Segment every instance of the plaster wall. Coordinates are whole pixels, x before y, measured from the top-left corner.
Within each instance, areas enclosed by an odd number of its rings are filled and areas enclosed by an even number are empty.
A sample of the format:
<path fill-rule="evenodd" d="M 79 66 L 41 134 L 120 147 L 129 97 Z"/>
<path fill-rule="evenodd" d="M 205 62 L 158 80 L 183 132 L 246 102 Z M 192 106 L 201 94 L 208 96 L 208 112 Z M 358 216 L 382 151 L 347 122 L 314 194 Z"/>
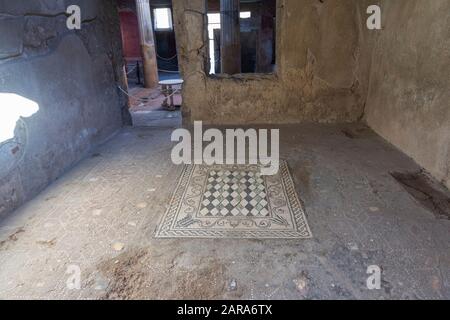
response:
<path fill-rule="evenodd" d="M 183 109 L 185 121 L 189 123 L 196 120 L 201 120 L 209 124 L 289 123 L 306 122 L 353 122 L 360 119 L 364 109 L 365 93 L 359 78 L 360 57 L 357 7 L 354 0 L 330 1 L 306 0 L 277 0 L 277 71 L 273 74 L 259 74 L 210 77 L 207 73 L 208 48 L 206 40 L 206 0 L 174 0 L 173 3 L 179 55 L 182 74 L 185 81 L 183 93 Z"/>
<path fill-rule="evenodd" d="M 384 0 L 379 3 L 382 9 L 382 31 L 366 32 L 362 38 L 361 45 L 369 71 L 367 78 L 368 93 L 365 114 L 365 120 L 375 131 L 407 154 L 446 185 L 450 188 L 450 2 L 446 0 L 423 1 L 419 0 L 400 0 L 392 1 Z M 359 3 L 361 10 L 365 10 L 364 1 Z"/>
<path fill-rule="evenodd" d="M 5 144 L 1 145 L 0 160 L 0 216 L 4 215 L 33 197 L 70 167 L 88 154 L 89 150 L 110 137 L 125 123 L 129 123 L 129 115 L 127 109 L 127 101 L 117 88 L 116 84 L 124 85 L 122 73 L 122 54 L 118 18 L 114 0 L 64 1 L 60 0 L 20 1 L 0 0 L 0 92 L 15 94 L 36 102 L 39 107 L 38 112 L 16 124 L 16 138 L 24 143 L 23 145 Z M 78 4 L 82 10 L 82 29 L 78 31 L 70 31 L 66 26 L 66 8 L 72 4 Z M 3 103 L 0 108 L 17 108 Z M 10 156 L 16 152 L 17 157 Z"/>

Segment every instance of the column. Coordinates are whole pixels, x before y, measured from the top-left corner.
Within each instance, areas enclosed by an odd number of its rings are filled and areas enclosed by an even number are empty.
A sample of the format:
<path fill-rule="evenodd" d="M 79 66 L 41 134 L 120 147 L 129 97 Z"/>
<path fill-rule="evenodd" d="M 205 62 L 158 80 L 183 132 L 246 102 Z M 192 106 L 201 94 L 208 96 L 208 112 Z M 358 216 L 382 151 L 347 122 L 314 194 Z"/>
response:
<path fill-rule="evenodd" d="M 221 52 L 222 68 L 221 72 L 227 74 L 236 74 L 241 73 L 241 54 L 240 31 L 240 0 L 220 0 L 221 12 Z"/>
<path fill-rule="evenodd" d="M 276 14 L 276 0 L 264 0 L 261 2 L 260 13 L 260 29 L 257 47 L 256 73 L 266 73 L 273 72 L 272 67 L 272 62 L 275 52 L 274 53 L 275 31 L 275 20 L 274 18 Z"/>
<path fill-rule="evenodd" d="M 159 81 L 157 61 L 153 31 L 149 0 L 136 0 L 136 8 L 138 20 L 140 36 L 141 48 L 143 60 L 144 76 L 144 86 L 147 88 L 152 88 L 157 86 Z"/>

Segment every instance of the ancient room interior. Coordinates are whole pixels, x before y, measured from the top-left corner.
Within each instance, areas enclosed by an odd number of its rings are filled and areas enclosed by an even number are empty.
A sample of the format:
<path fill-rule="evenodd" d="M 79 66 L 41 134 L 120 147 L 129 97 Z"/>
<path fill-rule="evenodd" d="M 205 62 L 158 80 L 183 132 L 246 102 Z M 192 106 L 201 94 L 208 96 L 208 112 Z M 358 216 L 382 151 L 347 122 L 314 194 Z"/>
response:
<path fill-rule="evenodd" d="M 450 299 L 450 0 L 435 0 L 0 0 L 0 299 L 157 299 L 221 300 L 386 299 Z M 183 149 L 183 161 L 174 161 L 175 147 L 183 136 L 201 141 Z M 259 161 L 240 161 L 239 154 L 259 150 Z M 199 153 L 209 140 L 210 158 Z M 277 169 L 265 175 L 268 159 Z M 233 132 L 244 137 L 231 145 Z M 227 158 L 220 162 L 225 142 Z"/>

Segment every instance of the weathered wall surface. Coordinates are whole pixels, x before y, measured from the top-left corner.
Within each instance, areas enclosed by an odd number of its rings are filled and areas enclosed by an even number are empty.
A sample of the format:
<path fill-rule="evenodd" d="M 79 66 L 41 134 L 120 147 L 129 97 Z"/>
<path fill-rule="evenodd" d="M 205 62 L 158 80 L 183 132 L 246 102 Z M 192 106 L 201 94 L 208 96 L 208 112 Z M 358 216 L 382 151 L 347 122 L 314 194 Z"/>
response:
<path fill-rule="evenodd" d="M 36 102 L 39 106 L 39 111 L 29 118 L 24 119 L 27 130 L 17 127 L 17 136 L 27 131 L 26 138 L 20 137 L 26 143 L 13 150 L 19 155 L 16 159 L 11 160 L 12 144 L 1 145 L 0 174 L 0 217 L 34 196 L 81 158 L 93 147 L 109 137 L 122 126 L 124 119 L 127 119 L 126 100 L 117 90 L 116 83 L 121 82 L 122 60 L 119 23 L 114 1 L 108 0 L 63 1 L 59 0 L 23 1 L 0 0 L 0 92 L 16 94 Z M 72 4 L 77 4 L 81 6 L 83 23 L 81 31 L 69 31 L 66 26 L 66 7 Z M 8 108 L 3 102 L 0 108 Z"/>
<path fill-rule="evenodd" d="M 450 188 L 450 1 L 446 0 L 425 1 L 421 0 L 385 0 L 380 2 L 383 15 L 383 31 L 368 32 L 362 40 L 362 46 L 366 52 L 366 64 L 371 66 L 367 82 L 369 87 L 365 117 L 367 122 L 375 131 L 409 155 Z"/>
<path fill-rule="evenodd" d="M 263 123 L 330 122 L 349 122 L 356 121 L 363 115 L 365 92 L 358 77 L 360 73 L 359 26 L 359 18 L 356 13 L 357 7 L 354 0 L 327 1 L 309 0 L 279 0 L 277 6 L 277 71 L 275 75 L 255 76 L 248 75 L 229 77 L 212 78 L 205 73 L 207 57 L 205 4 L 205 0 L 174 0 L 174 17 L 182 72 L 185 80 L 183 95 L 183 110 L 186 121 L 202 120 L 208 123 L 234 124 Z"/>

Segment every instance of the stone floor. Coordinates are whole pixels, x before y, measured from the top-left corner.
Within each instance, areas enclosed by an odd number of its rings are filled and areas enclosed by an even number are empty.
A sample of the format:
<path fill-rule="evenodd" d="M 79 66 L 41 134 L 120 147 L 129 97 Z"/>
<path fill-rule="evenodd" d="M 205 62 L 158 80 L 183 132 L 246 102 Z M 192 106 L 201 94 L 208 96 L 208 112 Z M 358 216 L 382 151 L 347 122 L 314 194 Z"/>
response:
<path fill-rule="evenodd" d="M 160 87 L 149 89 L 138 86 L 136 86 L 129 88 L 131 109 L 130 110 L 134 125 L 137 126 L 155 126 L 174 125 L 174 119 L 178 119 L 178 125 L 181 125 L 181 112 L 179 108 L 175 111 L 170 111 L 166 110 L 162 107 L 165 97 Z M 181 89 L 181 85 L 172 87 L 178 91 L 173 95 L 174 105 L 177 106 L 181 106 L 182 102 Z"/>
<path fill-rule="evenodd" d="M 125 129 L 54 183 L 36 198 L 0 222 L 0 298 L 65 298 L 108 298 L 131 299 L 137 298 L 244 299 L 336 299 L 358 298 L 379 299 L 450 298 L 450 220 L 436 218 L 434 214 L 416 202 L 392 176 L 390 172 L 410 172 L 420 170 L 414 162 L 367 129 L 351 126 L 302 125 L 281 127 L 281 156 L 287 160 L 299 195 L 303 202 L 313 239 L 303 240 L 155 239 L 155 231 L 164 213 L 182 168 L 174 166 L 169 159 L 171 150 L 170 135 L 177 123 L 162 126 Z M 377 264 L 382 270 L 382 290 L 367 290 L 367 267 Z M 81 289 L 70 290 L 67 285 L 77 267 L 81 272 Z"/>

